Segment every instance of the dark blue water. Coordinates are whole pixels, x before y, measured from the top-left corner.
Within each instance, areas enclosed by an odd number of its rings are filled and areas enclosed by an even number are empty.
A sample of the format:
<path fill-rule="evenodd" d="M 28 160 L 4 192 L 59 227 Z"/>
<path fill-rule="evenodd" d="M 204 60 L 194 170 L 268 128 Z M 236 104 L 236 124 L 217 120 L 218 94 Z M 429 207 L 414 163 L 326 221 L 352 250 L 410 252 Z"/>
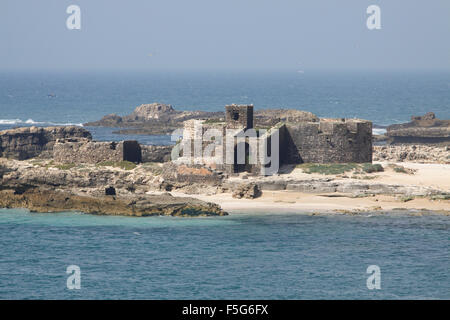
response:
<path fill-rule="evenodd" d="M 411 115 L 420 115 L 432 110 L 441 118 L 450 119 L 450 73 L 364 73 L 360 72 L 346 73 L 335 73 L 313 72 L 305 74 L 291 73 L 205 73 L 158 73 L 0 73 L 0 130 L 21 126 L 41 126 L 71 124 L 79 125 L 86 122 L 98 120 L 106 114 L 115 113 L 122 115 L 129 114 L 137 106 L 144 103 L 160 102 L 174 105 L 177 110 L 197 110 L 216 111 L 223 110 L 226 104 L 235 103 L 253 103 L 258 109 L 277 108 L 290 108 L 310 111 L 322 117 L 354 117 L 372 120 L 375 124 L 382 125 L 409 121 Z M 170 136 L 136 136 L 113 134 L 114 129 L 106 128 L 89 128 L 96 140 L 114 140 L 135 139 L 144 144 L 171 144 Z"/>
<path fill-rule="evenodd" d="M 314 217 L 295 215 L 233 215 L 228 217 L 191 219 L 155 218 L 99 217 L 72 213 L 54 214 L 30 214 L 25 211 L 0 209 L 0 298 L 82 298 L 87 299 L 110 298 L 194 298 L 277 299 L 346 298 L 450 298 L 449 217 L 396 217 L 392 216 L 362 217 Z M 179 110 L 222 110 L 228 103 L 253 103 L 256 108 L 295 108 L 310 111 L 325 117 L 356 117 L 368 119 L 382 125 L 407 121 L 411 116 L 433 111 L 441 118 L 450 118 L 450 74 L 420 73 L 285 74 L 281 73 L 261 74 L 214 73 L 98 74 L 5 74 L 0 74 L 0 129 L 29 125 L 78 124 L 99 119 L 109 113 L 128 114 L 138 105 L 157 101 L 174 105 Z M 113 134 L 111 128 L 89 128 L 97 140 L 137 139 L 145 144 L 165 144 L 170 142 L 169 136 L 126 136 Z M 82 274 L 82 289 L 74 292 L 66 289 L 66 266 L 74 264 L 80 266 Z M 366 286 L 366 267 L 373 264 L 379 265 L 382 272 L 382 290 L 369 291 Z"/>
<path fill-rule="evenodd" d="M 38 214 L 25 211 L 0 209 L 0 298 L 127 299 L 182 299 L 309 299 L 313 298 L 324 299 L 405 299 L 450 298 L 450 218 L 442 216 L 374 216 L 370 217 L 239 214 L 226 217 L 193 219 L 160 217 L 140 218 L 94 216 L 75 213 Z M 66 285 L 66 267 L 74 264 L 81 268 L 81 290 L 67 290 Z M 368 290 L 366 284 L 368 265 L 378 265 L 381 270 L 381 290 Z"/>
<path fill-rule="evenodd" d="M 121 115 L 128 114 L 137 106 L 144 103 L 160 102 L 171 104 L 178 110 L 203 110 L 212 111 L 223 110 L 226 104 L 235 103 L 253 103 L 257 109 L 278 108 L 290 108 L 306 110 L 323 117 L 357 117 L 371 120 L 380 125 L 408 121 L 411 116 L 433 111 L 441 118 L 450 118 L 450 73 L 385 73 L 370 72 L 336 73 L 312 72 L 303 74 L 293 73 L 205 73 L 160 73 L 51 73 L 0 73 L 0 124 L 26 122 L 64 123 L 77 124 L 100 119 L 104 114 L 115 113 Z M 57 95 L 52 99 L 49 94 Z"/>

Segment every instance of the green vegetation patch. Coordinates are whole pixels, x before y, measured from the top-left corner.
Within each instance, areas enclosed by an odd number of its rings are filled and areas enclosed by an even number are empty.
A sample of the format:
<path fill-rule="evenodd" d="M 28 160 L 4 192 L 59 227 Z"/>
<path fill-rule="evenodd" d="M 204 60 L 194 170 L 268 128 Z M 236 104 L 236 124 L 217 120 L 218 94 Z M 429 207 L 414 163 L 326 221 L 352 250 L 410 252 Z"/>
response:
<path fill-rule="evenodd" d="M 306 173 L 310 174 L 315 173 L 327 175 L 336 175 L 343 174 L 347 172 L 353 172 L 354 175 L 357 175 L 384 171 L 384 168 L 379 164 L 366 163 L 362 164 L 352 163 L 341 163 L 321 164 L 306 163 L 295 166 L 301 169 Z M 371 179 L 376 178 L 369 176 L 362 176 L 360 177 L 356 176 L 352 176 L 352 178 L 365 179 Z"/>
<path fill-rule="evenodd" d="M 413 175 L 417 170 L 403 167 L 403 166 L 398 165 L 394 164 L 391 164 L 390 166 L 393 170 L 395 172 L 400 173 L 409 174 Z"/>
<path fill-rule="evenodd" d="M 405 197 L 401 197 L 399 200 L 402 202 L 407 202 L 415 199 L 415 197 L 413 196 L 403 196 Z"/>
<path fill-rule="evenodd" d="M 40 165 L 44 167 L 47 169 L 51 167 L 54 167 L 54 162 L 52 159 L 50 162 L 43 164 Z"/>
<path fill-rule="evenodd" d="M 66 164 L 62 164 L 54 165 L 55 168 L 62 170 L 69 170 L 75 167 L 76 165 L 73 163 L 68 163 Z"/>
<path fill-rule="evenodd" d="M 318 164 L 307 163 L 303 164 L 297 165 L 297 168 L 301 168 L 304 172 L 310 174 L 315 173 L 327 175 L 335 175 L 344 173 L 350 171 L 355 170 L 358 166 L 358 164 L 352 163 L 325 164 Z"/>
<path fill-rule="evenodd" d="M 385 171 L 384 170 L 381 164 L 379 164 L 365 163 L 361 165 L 361 169 L 366 173 L 381 172 Z"/>
<path fill-rule="evenodd" d="M 132 170 L 138 166 L 134 163 L 129 161 L 122 161 L 118 162 L 110 161 L 104 161 L 99 163 L 98 162 L 97 166 L 109 166 L 119 168 L 126 170 Z"/>
<path fill-rule="evenodd" d="M 450 194 L 438 194 L 440 195 L 435 195 L 431 196 L 431 199 L 434 200 L 450 200 Z"/>
<path fill-rule="evenodd" d="M 406 173 L 406 174 L 408 173 L 406 169 L 403 167 L 399 166 L 395 166 L 393 169 L 395 172 L 400 173 Z"/>

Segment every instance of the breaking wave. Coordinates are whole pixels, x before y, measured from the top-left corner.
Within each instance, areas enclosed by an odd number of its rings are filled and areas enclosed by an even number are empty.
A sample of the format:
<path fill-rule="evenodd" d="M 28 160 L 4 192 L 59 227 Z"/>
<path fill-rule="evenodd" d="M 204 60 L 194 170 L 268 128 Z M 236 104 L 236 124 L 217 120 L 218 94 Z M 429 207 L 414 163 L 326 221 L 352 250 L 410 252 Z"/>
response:
<path fill-rule="evenodd" d="M 78 126 L 83 126 L 83 124 L 81 123 L 59 123 L 43 121 L 42 122 L 38 121 L 34 121 L 33 119 L 29 119 L 24 121 L 20 119 L 0 119 L 0 125 L 14 125 L 18 124 L 33 125 L 48 125 L 67 126 L 71 125 Z"/>
<path fill-rule="evenodd" d="M 386 133 L 388 131 L 384 128 L 373 128 L 372 131 L 372 133 L 378 135 L 382 135 Z"/>

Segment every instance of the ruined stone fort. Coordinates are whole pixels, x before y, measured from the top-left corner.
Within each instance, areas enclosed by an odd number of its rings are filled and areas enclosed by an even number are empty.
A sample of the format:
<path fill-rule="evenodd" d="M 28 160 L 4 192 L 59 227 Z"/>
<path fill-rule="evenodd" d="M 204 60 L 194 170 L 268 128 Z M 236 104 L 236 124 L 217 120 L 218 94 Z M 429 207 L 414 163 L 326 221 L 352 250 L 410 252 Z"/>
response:
<path fill-rule="evenodd" d="M 173 161 L 204 166 L 210 169 L 225 172 L 231 175 L 243 172 L 268 175 L 278 173 L 278 167 L 291 164 L 312 163 L 361 163 L 372 162 L 372 122 L 358 119 L 320 119 L 313 115 L 305 118 L 284 118 L 268 117 L 269 121 L 255 123 L 253 105 L 233 105 L 226 106 L 224 118 L 192 119 L 183 122 L 182 136 L 176 146 L 142 146 L 137 141 L 105 142 L 93 141 L 90 132 L 80 127 L 19 128 L 0 132 L 0 156 L 22 160 L 39 157 L 53 158 L 57 163 L 88 163 L 93 164 L 105 161 L 162 162 Z M 270 171 L 276 162 L 276 172 Z"/>
<path fill-rule="evenodd" d="M 253 110 L 253 105 L 226 105 L 225 118 L 223 122 L 207 120 L 189 120 L 184 122 L 183 140 L 180 144 L 183 151 L 189 150 L 188 154 L 180 158 L 182 162 L 201 163 L 217 169 L 223 170 L 230 174 L 244 172 L 265 174 L 264 169 L 270 167 L 272 161 L 279 161 L 278 166 L 289 164 L 314 163 L 361 163 L 372 162 L 372 122 L 358 119 L 310 119 L 306 121 L 291 121 L 287 119 L 266 127 L 254 127 Z M 209 158 L 205 156 L 205 150 L 210 147 L 216 142 L 215 150 Z M 277 148 L 272 148 L 276 140 L 278 144 Z M 197 146 L 202 146 L 201 150 L 195 150 Z"/>

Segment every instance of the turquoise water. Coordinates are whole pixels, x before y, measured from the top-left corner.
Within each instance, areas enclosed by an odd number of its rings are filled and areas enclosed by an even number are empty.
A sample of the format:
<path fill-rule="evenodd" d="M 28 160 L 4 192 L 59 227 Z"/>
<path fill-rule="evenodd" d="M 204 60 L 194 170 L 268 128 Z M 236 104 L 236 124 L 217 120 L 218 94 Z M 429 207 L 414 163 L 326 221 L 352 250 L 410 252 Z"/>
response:
<path fill-rule="evenodd" d="M 388 298 L 450 298 L 449 217 L 378 216 L 368 217 L 240 214 L 227 217 L 186 219 L 162 217 L 142 218 L 118 217 L 99 217 L 74 213 L 38 214 L 25 211 L 0 209 L 0 298 L 98 299 L 109 298 L 175 299 L 179 298 L 234 299 Z M 179 110 L 222 110 L 228 103 L 253 103 L 256 108 L 289 108 L 307 110 L 323 117 L 357 117 L 371 120 L 380 125 L 409 121 L 410 116 L 432 111 L 440 118 L 450 119 L 450 73 L 444 73 L 270 73 L 211 73 L 68 73 L 0 73 L 0 130 L 17 126 L 65 124 L 78 124 L 99 119 L 109 113 L 128 114 L 138 105 L 157 101 L 174 105 Z M 170 144 L 169 136 L 126 136 L 114 134 L 112 128 L 89 128 L 97 140 L 136 139 L 145 144 Z M 370 292 L 366 286 L 366 268 L 373 264 L 379 265 L 382 273 L 382 290 Z M 80 266 L 82 274 L 82 290 L 66 290 L 66 267 L 74 264 Z"/>
<path fill-rule="evenodd" d="M 236 214 L 224 217 L 186 219 L 166 217 L 141 218 L 96 216 L 73 213 L 47 214 L 30 213 L 25 210 L 0 209 L 0 299 L 18 298 L 79 299 L 311 299 L 407 299 L 450 298 L 450 218 L 442 216 L 421 217 L 404 215 L 358 216 L 311 216 L 288 214 Z M 81 290 L 67 290 L 66 285 L 66 267 L 74 264 L 81 268 Z M 368 290 L 366 286 L 366 268 L 374 264 L 381 268 L 381 290 Z"/>

